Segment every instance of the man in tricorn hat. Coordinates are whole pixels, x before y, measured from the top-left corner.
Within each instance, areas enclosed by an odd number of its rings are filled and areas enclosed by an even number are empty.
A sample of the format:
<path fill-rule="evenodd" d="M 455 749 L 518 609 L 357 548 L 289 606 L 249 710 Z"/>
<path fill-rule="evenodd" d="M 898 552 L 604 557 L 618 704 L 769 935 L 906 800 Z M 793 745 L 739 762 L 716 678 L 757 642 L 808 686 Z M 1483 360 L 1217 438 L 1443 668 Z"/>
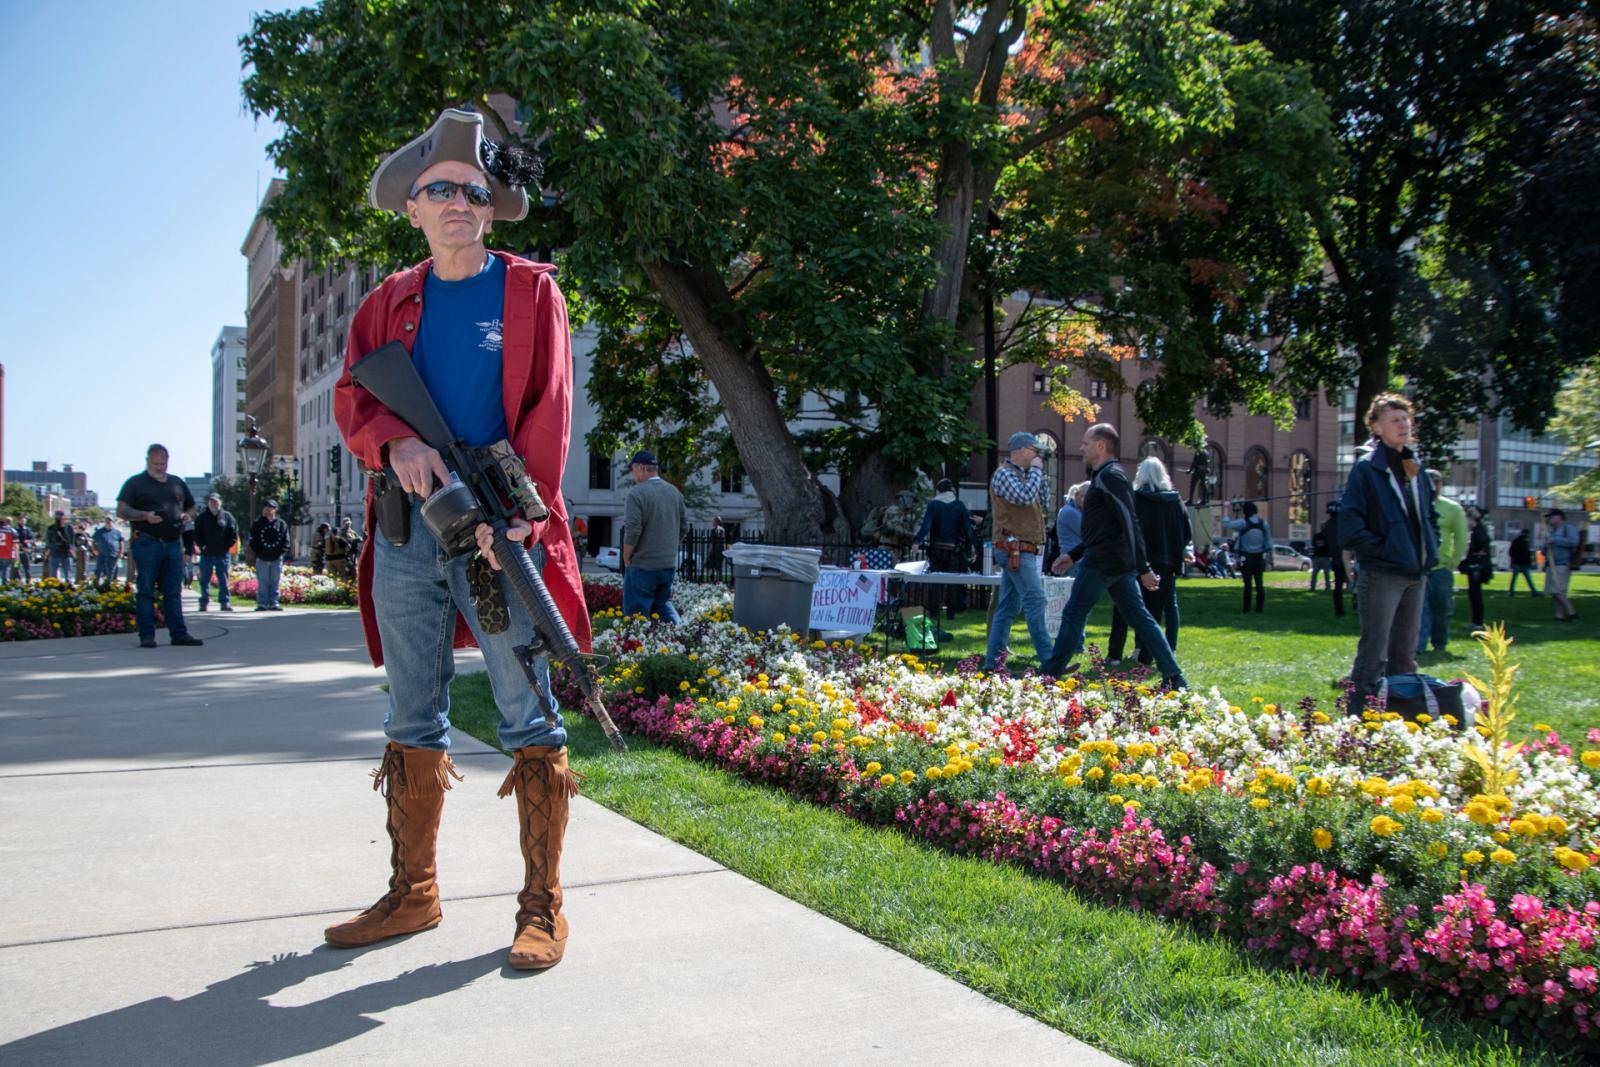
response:
<path fill-rule="evenodd" d="M 509 962 L 516 969 L 543 969 L 560 961 L 568 934 L 558 867 L 575 778 L 568 766 L 564 725 L 547 723 L 514 649 L 534 641 L 533 621 L 497 572 L 488 525 L 478 527 L 479 555 L 450 558 L 425 530 L 416 500 L 450 477 L 442 458 L 401 419 L 352 381 L 348 367 L 387 342 L 404 344 L 453 434 L 471 448 L 509 441 L 551 510 L 548 519 L 533 525 L 518 517 L 507 536 L 525 542 L 579 646 L 588 650 L 590 632 L 559 484 L 569 445 L 572 372 L 566 307 L 550 266 L 485 248 L 492 222 L 523 219 L 528 203 L 524 185 L 538 176 L 522 150 L 485 141 L 481 114 L 448 108 L 423 134 L 383 160 L 369 184 L 370 206 L 402 214 L 426 236 L 432 258 L 389 277 L 364 300 L 351 326 L 344 373 L 335 387 L 335 415 L 349 450 L 371 471 L 392 470 L 393 478 L 374 478 L 366 500 L 366 538 L 358 565 L 362 620 L 373 662 L 386 668 L 390 705 L 384 726 L 389 742 L 377 776 L 387 800 L 392 872 L 388 892 L 365 912 L 325 931 L 330 944 L 351 948 L 430 928 L 441 921 L 434 855 L 444 793 L 457 775 L 449 756 L 449 690 L 453 647 L 480 646 L 501 716 L 499 739 L 515 760 L 500 795 L 517 795 L 525 875 Z M 407 494 L 382 510 L 390 527 L 375 521 L 377 492 Z M 547 662 L 541 657 L 534 672 L 553 704 Z"/>

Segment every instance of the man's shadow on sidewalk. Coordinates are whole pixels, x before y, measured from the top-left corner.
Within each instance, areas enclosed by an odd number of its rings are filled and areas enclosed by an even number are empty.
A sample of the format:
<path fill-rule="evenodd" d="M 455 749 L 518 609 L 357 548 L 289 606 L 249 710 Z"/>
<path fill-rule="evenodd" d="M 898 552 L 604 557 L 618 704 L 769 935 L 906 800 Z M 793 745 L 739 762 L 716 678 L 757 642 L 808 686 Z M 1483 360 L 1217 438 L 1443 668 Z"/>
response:
<path fill-rule="evenodd" d="M 73 1022 L 0 1046 L 0 1062 L 13 1065 L 88 1063 L 172 1065 L 203 1064 L 213 1067 L 254 1067 L 329 1048 L 383 1025 L 370 1015 L 458 990 L 479 977 L 505 969 L 504 947 L 472 958 L 430 965 L 300 1006 L 274 1006 L 266 998 L 303 981 L 347 966 L 365 952 L 332 949 L 324 945 L 304 954 L 291 953 L 251 964 L 246 970 L 185 999 L 156 998 Z"/>

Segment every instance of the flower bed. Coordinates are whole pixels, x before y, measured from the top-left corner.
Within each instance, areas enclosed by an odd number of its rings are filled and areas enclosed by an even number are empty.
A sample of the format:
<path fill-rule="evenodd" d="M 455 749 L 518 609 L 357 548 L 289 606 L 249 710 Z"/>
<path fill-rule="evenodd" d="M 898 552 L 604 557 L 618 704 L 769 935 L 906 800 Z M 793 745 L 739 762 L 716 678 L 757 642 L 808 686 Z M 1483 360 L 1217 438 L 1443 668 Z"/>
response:
<path fill-rule="evenodd" d="M 700 583 L 675 581 L 671 599 L 685 624 L 700 621 L 726 621 L 732 617 L 732 595 L 726 586 L 718 583 Z M 608 573 L 597 575 L 586 575 L 583 580 L 585 598 L 594 620 L 622 618 L 622 575 Z"/>
<path fill-rule="evenodd" d="M 1214 693 L 1159 694 L 1137 685 L 931 671 L 913 656 L 884 657 L 843 644 L 804 643 L 789 634 L 750 634 L 720 620 L 668 627 L 620 618 L 596 642 L 613 657 L 611 714 L 622 726 L 759 781 L 770 782 L 875 824 L 894 826 L 951 850 L 1029 866 L 1091 896 L 1228 932 L 1259 953 L 1348 981 L 1449 999 L 1459 1009 L 1571 1043 L 1588 1033 L 1599 1006 L 1600 870 L 1591 870 L 1600 836 L 1600 730 L 1578 752 L 1545 729 L 1523 747 L 1500 746 L 1501 792 L 1485 792 L 1485 770 L 1451 721 L 1409 723 L 1392 714 L 1329 715 L 1309 700 L 1290 710 L 1255 700 L 1241 707 Z"/>
<path fill-rule="evenodd" d="M 43 578 L 28 586 L 13 583 L 0 586 L 0 640 L 16 641 L 132 632 L 135 628 L 135 592 L 125 583 L 112 585 L 104 589 L 88 584 L 78 587 L 69 586 L 54 578 Z"/>
<path fill-rule="evenodd" d="M 283 567 L 279 585 L 279 598 L 282 603 L 354 606 L 357 602 L 357 588 L 354 582 L 341 580 L 325 574 L 313 574 L 309 568 L 291 565 Z M 245 598 L 256 598 L 257 582 L 253 567 L 238 564 L 229 574 L 229 590 L 232 595 Z"/>

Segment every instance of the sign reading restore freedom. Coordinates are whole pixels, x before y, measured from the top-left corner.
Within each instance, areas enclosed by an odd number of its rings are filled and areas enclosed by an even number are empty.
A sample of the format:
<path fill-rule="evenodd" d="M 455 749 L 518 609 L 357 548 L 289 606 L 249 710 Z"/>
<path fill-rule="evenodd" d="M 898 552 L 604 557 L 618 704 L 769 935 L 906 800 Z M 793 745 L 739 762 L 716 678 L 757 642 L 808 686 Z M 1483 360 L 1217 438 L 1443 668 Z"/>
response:
<path fill-rule="evenodd" d="M 856 571 L 824 570 L 819 575 L 813 588 L 810 627 L 815 630 L 829 630 L 867 634 L 872 629 L 882 581 L 881 577 Z"/>

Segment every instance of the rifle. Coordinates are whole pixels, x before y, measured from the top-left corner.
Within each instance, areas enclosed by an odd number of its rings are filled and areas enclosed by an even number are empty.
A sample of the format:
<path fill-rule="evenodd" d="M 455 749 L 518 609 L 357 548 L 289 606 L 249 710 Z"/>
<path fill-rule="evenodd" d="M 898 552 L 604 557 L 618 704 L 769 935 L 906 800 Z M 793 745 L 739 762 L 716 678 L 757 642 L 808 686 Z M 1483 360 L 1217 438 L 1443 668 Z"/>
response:
<path fill-rule="evenodd" d="M 537 696 L 547 722 L 556 723 L 554 703 L 538 682 L 534 661 L 539 652 L 572 673 L 590 709 L 615 750 L 626 751 L 626 744 L 602 702 L 598 674 L 607 657 L 582 653 L 525 547 L 505 536 L 518 505 L 535 522 L 549 515 L 530 479 L 514 485 L 500 464 L 485 462 L 450 431 L 402 343 L 391 342 L 364 356 L 350 368 L 352 380 L 371 394 L 439 452 L 454 478 L 428 496 L 421 509 L 424 524 L 450 557 L 461 555 L 476 549 L 475 530 L 480 523 L 487 523 L 493 531 L 493 553 L 515 594 L 529 612 L 535 627 L 534 640 L 514 650 Z M 388 477 L 396 478 L 392 468 L 385 469 Z"/>

